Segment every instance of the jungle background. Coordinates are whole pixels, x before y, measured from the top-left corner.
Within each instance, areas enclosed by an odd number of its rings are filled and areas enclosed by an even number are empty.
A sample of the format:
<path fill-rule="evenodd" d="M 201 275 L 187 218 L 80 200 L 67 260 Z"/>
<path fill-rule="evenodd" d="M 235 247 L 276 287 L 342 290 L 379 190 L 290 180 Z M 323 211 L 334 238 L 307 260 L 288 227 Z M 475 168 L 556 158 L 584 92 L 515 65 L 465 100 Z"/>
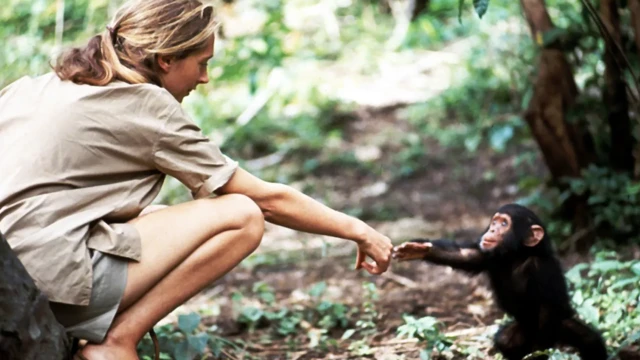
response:
<path fill-rule="evenodd" d="M 209 66 L 211 81 L 185 99 L 184 108 L 225 153 L 262 179 L 290 184 L 332 207 L 365 220 L 399 244 L 414 237 L 463 239 L 477 237 L 498 205 L 513 201 L 532 207 L 544 218 L 565 266 L 574 305 L 582 319 L 600 329 L 613 356 L 637 350 L 640 333 L 640 127 L 638 123 L 640 28 L 640 0 L 473 0 L 232 0 L 216 2 L 220 24 L 214 57 Z M 491 336 L 507 318 L 494 305 L 486 279 L 418 262 L 394 263 L 382 277 L 354 271 L 355 245 L 343 240 L 296 232 L 268 224 L 261 247 L 236 269 L 156 325 L 164 359 L 430 359 L 500 359 L 491 346 Z M 80 44 L 104 29 L 121 0 L 5 0 L 0 12 L 0 89 L 22 76 L 44 74 L 61 49 Z M 185 188 L 169 177 L 156 203 L 173 204 L 191 199 Z M 554 359 L 577 359 L 569 348 L 549 352 Z M 138 349 L 143 360 L 152 356 L 151 342 L 146 338 Z"/>

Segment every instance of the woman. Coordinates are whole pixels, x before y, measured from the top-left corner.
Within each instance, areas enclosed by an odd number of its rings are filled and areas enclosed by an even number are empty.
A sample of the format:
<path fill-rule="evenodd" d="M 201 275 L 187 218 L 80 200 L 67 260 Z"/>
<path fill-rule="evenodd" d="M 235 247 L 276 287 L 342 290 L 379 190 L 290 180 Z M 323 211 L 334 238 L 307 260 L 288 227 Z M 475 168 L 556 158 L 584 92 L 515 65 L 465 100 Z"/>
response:
<path fill-rule="evenodd" d="M 219 151 L 181 109 L 180 102 L 199 84 L 208 83 L 207 62 L 213 55 L 215 25 L 212 8 L 195 0 L 134 0 L 121 7 L 105 33 L 93 37 L 85 47 L 70 50 L 59 59 L 52 73 L 35 78 L 24 77 L 0 91 L 0 164 L 0 229 L 35 281 L 52 302 L 52 310 L 72 336 L 89 340 L 78 355 L 87 359 L 137 359 L 136 346 L 145 333 L 164 316 L 237 265 L 258 246 L 263 234 L 264 220 L 301 231 L 323 234 L 353 240 L 358 246 L 356 266 L 376 275 L 387 270 L 392 246 L 390 240 L 361 221 L 331 209 L 285 185 L 265 182 L 248 173 Z M 196 200 L 154 211 L 147 208 L 159 191 L 166 174 L 177 178 L 189 188 Z M 365 262 L 367 255 L 375 262 Z"/>

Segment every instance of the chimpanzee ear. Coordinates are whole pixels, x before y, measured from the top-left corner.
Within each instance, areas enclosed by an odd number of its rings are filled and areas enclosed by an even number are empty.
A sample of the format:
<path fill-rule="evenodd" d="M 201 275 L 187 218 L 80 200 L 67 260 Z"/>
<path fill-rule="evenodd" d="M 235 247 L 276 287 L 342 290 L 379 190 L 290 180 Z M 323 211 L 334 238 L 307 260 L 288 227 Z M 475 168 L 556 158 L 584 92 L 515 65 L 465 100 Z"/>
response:
<path fill-rule="evenodd" d="M 531 247 L 535 246 L 543 239 L 545 234 L 544 229 L 539 225 L 535 224 L 531 226 L 531 233 L 529 237 L 524 241 L 524 245 Z"/>

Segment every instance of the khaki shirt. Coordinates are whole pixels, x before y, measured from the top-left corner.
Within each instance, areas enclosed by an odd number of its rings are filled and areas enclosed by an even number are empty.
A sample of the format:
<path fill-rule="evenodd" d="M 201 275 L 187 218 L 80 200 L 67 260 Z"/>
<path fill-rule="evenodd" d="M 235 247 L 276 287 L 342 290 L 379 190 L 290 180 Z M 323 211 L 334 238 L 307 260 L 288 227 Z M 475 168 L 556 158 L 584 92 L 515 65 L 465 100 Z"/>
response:
<path fill-rule="evenodd" d="M 223 155 L 190 119 L 175 99 L 165 89 L 149 84 L 132 85 L 120 81 L 103 87 L 77 84 L 60 80 L 55 74 L 50 73 L 36 78 L 23 77 L 0 91 L 0 231 L 5 234 L 10 245 L 38 286 L 52 301 L 80 305 L 88 305 L 92 288 L 92 271 L 89 248 L 139 261 L 141 254 L 141 241 L 136 229 L 125 223 L 136 217 L 159 193 L 166 173 L 187 185 L 195 198 L 204 197 L 227 182 L 237 168 L 237 163 Z"/>

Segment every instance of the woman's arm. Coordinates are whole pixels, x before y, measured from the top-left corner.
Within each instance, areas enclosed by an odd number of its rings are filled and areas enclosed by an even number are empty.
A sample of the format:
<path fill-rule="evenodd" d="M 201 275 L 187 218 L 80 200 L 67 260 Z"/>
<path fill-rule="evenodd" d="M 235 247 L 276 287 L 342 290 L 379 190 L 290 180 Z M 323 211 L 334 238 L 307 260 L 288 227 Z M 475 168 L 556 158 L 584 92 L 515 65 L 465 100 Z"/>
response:
<path fill-rule="evenodd" d="M 254 176 L 239 167 L 235 173 L 225 185 L 216 191 L 217 194 L 223 194 L 236 193 L 245 195 L 252 199 L 262 210 L 266 221 L 300 231 L 337 237 L 354 241 L 358 244 L 358 257 L 356 261 L 356 269 L 363 267 L 372 273 L 377 274 L 386 271 L 389 263 L 392 246 L 390 240 L 360 220 L 332 209 L 287 185 L 266 182 Z M 370 256 L 377 264 L 365 263 L 365 255 Z"/>

